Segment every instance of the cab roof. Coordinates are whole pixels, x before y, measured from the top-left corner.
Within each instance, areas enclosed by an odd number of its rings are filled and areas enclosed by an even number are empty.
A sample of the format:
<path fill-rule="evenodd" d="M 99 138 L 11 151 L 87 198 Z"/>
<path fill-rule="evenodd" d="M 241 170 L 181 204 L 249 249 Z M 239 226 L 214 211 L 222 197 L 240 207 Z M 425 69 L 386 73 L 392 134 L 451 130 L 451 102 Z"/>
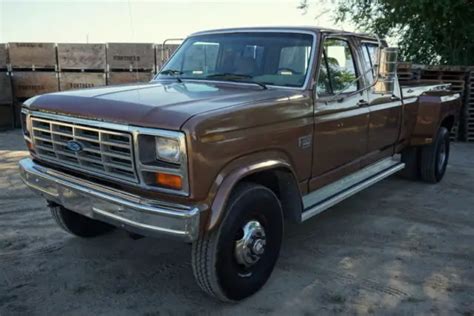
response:
<path fill-rule="evenodd" d="M 376 36 L 371 34 L 350 32 L 342 30 L 333 29 L 315 26 L 268 26 L 264 27 L 248 27 L 230 28 L 216 29 L 201 31 L 191 34 L 190 36 L 202 35 L 206 34 L 219 33 L 233 33 L 246 32 L 259 31 L 257 32 L 270 31 L 274 32 L 281 31 L 285 31 L 311 33 L 315 33 L 344 34 L 375 40 Z"/>

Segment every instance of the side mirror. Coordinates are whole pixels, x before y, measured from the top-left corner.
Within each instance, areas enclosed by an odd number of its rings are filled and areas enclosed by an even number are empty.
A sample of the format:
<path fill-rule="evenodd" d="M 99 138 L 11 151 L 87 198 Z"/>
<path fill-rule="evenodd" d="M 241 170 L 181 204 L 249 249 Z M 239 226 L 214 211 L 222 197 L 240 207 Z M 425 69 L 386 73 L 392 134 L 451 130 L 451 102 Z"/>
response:
<path fill-rule="evenodd" d="M 398 52 L 398 48 L 392 47 L 386 47 L 379 51 L 379 64 L 377 69 L 378 73 L 378 79 L 373 88 L 373 93 L 378 94 L 386 94 L 391 95 L 394 93 L 396 81 L 397 61 Z"/>

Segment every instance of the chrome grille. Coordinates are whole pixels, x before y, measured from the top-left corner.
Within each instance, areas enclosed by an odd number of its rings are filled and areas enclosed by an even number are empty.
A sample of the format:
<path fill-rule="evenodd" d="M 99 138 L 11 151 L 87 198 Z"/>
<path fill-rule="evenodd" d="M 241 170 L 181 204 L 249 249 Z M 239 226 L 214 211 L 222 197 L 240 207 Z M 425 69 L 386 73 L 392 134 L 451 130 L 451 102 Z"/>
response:
<path fill-rule="evenodd" d="M 128 133 L 108 130 L 76 124 L 42 118 L 32 117 L 31 120 L 32 134 L 32 138 L 38 158 L 55 163 L 59 163 L 77 170 L 87 172 L 95 175 L 99 174 L 111 178 L 115 178 L 128 181 L 138 182 L 133 155 L 133 151 L 132 136 Z M 75 141 L 81 145 L 81 150 L 75 152 L 67 146 L 70 141 Z"/>

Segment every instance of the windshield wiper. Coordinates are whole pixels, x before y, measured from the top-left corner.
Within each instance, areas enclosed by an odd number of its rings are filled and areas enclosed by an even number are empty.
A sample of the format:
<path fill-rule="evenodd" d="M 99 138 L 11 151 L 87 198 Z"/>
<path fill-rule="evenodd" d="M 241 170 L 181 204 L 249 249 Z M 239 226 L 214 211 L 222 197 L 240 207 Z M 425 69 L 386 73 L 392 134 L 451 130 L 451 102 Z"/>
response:
<path fill-rule="evenodd" d="M 184 73 L 183 72 L 178 70 L 171 69 L 167 69 L 160 72 L 159 75 L 170 75 L 174 77 L 177 81 L 181 83 L 182 81 L 180 77 L 179 76 Z"/>
<path fill-rule="evenodd" d="M 252 79 L 253 77 L 254 76 L 244 74 L 224 73 L 216 73 L 218 74 L 214 74 L 206 76 L 206 79 L 214 79 L 221 78 L 227 81 L 254 84 L 258 85 L 264 89 L 267 89 L 267 86 L 263 83 L 255 81 L 247 80 L 240 80 L 241 78 L 244 79 Z"/>

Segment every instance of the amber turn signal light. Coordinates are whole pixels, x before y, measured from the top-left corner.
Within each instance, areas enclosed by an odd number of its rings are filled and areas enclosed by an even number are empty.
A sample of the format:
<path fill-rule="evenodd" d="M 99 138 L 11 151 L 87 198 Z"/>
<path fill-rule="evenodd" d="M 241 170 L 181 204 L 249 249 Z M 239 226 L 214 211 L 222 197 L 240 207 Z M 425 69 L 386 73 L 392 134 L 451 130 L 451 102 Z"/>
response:
<path fill-rule="evenodd" d="M 171 174 L 160 173 L 156 173 L 155 176 L 155 181 L 157 185 L 164 187 L 178 190 L 182 189 L 182 179 L 180 176 Z"/>
<path fill-rule="evenodd" d="M 28 148 L 30 151 L 34 151 L 34 147 L 32 143 L 28 141 L 26 141 L 26 144 Z"/>

